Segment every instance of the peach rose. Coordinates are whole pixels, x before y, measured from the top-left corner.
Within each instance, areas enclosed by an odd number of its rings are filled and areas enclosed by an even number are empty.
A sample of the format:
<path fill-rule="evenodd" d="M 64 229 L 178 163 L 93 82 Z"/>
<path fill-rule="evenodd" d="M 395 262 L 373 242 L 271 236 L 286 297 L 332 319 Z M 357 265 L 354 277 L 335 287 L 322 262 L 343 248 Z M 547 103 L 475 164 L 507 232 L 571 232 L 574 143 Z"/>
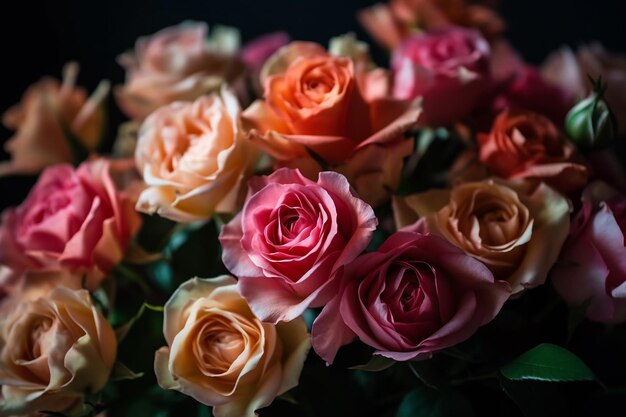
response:
<path fill-rule="evenodd" d="M 185 22 L 175 26 L 166 28 L 150 36 L 137 39 L 135 51 L 123 54 L 118 58 L 120 63 L 126 70 L 126 83 L 116 88 L 116 99 L 122 110 L 130 117 L 137 120 L 142 120 L 159 107 L 177 101 L 192 101 L 202 95 L 217 91 L 226 83 L 233 83 L 242 77 L 244 68 L 237 55 L 239 47 L 239 34 L 236 29 L 221 27 L 214 28 L 211 39 L 207 39 L 208 25 L 198 22 Z"/>
<path fill-rule="evenodd" d="M 58 287 L 45 297 L 19 304 L 11 315 L 2 317 L 0 324 L 0 382 L 1 388 L 0 415 L 27 414 L 45 410 L 63 413 L 81 411 L 83 396 L 99 391 L 107 382 L 116 357 L 117 342 L 115 334 L 109 323 L 93 305 L 88 292 L 84 290 L 73 291 L 63 287 Z"/>
<path fill-rule="evenodd" d="M 274 398 L 297 385 L 310 345 L 305 322 L 300 318 L 288 323 L 276 325 L 261 322 L 251 311 L 245 300 L 238 293 L 235 279 L 226 275 L 210 279 L 194 278 L 181 285 L 165 305 L 164 322 L 164 334 L 168 344 L 157 351 L 155 357 L 155 371 L 160 387 L 176 390 L 192 397 L 204 404 L 212 406 L 215 417 L 254 417 L 256 410 L 270 404 Z"/>
<path fill-rule="evenodd" d="M 135 155 L 136 164 L 148 187 L 140 196 L 136 208 L 140 211 L 161 216 L 180 222 L 186 222 L 210 218 L 215 212 L 232 213 L 238 208 L 241 186 L 254 167 L 257 153 L 245 140 L 241 127 L 239 103 L 234 95 L 225 87 L 220 93 L 201 97 L 192 103 L 182 102 L 173 103 L 158 110 L 145 121 L 140 129 Z"/>
<path fill-rule="evenodd" d="M 27 89 L 20 103 L 7 110 L 2 117 L 2 123 L 9 129 L 16 131 L 15 135 L 5 143 L 5 149 L 11 156 L 12 160 L 0 163 L 0 176 L 12 174 L 34 174 L 51 165 L 59 163 L 79 163 L 86 155 L 81 154 L 96 150 L 101 141 L 104 125 L 104 110 L 102 104 L 109 91 L 109 83 L 103 80 L 89 98 L 83 88 L 75 86 L 79 66 L 75 63 L 69 63 L 64 67 L 62 84 L 52 78 L 46 77 Z"/>
<path fill-rule="evenodd" d="M 141 219 L 134 209 L 136 191 L 132 182 L 137 176 L 132 161 L 96 159 L 82 164 L 76 169 L 68 165 L 56 165 L 44 171 L 24 202 L 20 206 L 3 211 L 0 229 L 0 263 L 12 269 L 12 279 L 0 281 L 0 286 L 11 293 L 11 287 L 18 284 L 24 273 L 46 272 L 64 270 L 73 271 L 77 283 L 83 280 L 88 289 L 94 290 L 111 270 L 121 261 L 132 238 L 141 225 Z"/>
<path fill-rule="evenodd" d="M 513 113 L 505 111 L 495 118 L 490 134 L 478 134 L 479 155 L 480 161 L 486 165 L 492 174 L 508 179 L 537 178 L 543 180 L 556 189 L 566 193 L 581 187 L 588 181 L 588 169 L 579 159 L 573 146 L 550 120 L 539 114 L 528 112 Z"/>
<path fill-rule="evenodd" d="M 564 47 L 550 55 L 544 64 L 543 71 L 545 77 L 579 99 L 586 97 L 592 91 L 592 85 L 589 81 L 588 75 L 595 79 L 601 77 L 608 86 L 605 97 L 617 119 L 620 134 L 626 134 L 626 56 L 614 54 L 606 51 L 602 45 L 597 43 L 593 43 L 589 45 L 583 45 L 574 53 L 571 49 Z"/>
<path fill-rule="evenodd" d="M 428 231 L 441 236 L 485 264 L 493 273 L 496 279 L 509 282 L 514 293 L 543 284 L 551 267 L 555 263 L 569 230 L 569 203 L 564 197 L 543 183 L 531 182 L 509 182 L 494 179 L 485 181 L 461 184 L 450 190 L 434 190 L 402 198 L 398 197 L 394 202 L 394 213 L 397 226 L 414 231 Z"/>
<path fill-rule="evenodd" d="M 313 179 L 322 168 L 317 162 L 321 159 L 335 170 L 352 174 L 349 180 L 355 185 L 354 179 L 367 173 L 377 172 L 379 181 L 371 186 L 381 189 L 394 189 L 398 184 L 380 184 L 384 178 L 396 178 L 387 171 L 402 165 L 402 158 L 412 152 L 412 140 L 404 138 L 404 132 L 414 125 L 420 113 L 419 101 L 410 102 L 391 98 L 388 74 L 381 69 L 369 70 L 346 57 L 329 55 L 320 45 L 306 42 L 294 42 L 280 50 L 268 61 L 261 75 L 265 90 L 265 100 L 257 100 L 243 113 L 250 139 L 276 159 L 279 165 L 299 168 Z M 372 146 L 379 155 L 396 155 L 392 163 L 381 157 L 373 166 L 359 163 L 372 158 L 357 155 Z M 386 196 L 378 194 L 374 199 L 383 200 Z M 318 156 L 317 161 L 312 158 L 311 152 Z"/>

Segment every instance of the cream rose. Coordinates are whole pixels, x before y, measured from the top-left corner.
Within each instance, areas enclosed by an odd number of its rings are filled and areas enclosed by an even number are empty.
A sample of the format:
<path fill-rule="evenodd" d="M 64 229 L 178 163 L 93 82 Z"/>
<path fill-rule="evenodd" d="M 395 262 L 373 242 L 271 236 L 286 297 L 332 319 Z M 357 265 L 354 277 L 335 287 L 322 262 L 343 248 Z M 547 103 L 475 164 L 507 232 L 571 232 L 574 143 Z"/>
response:
<path fill-rule="evenodd" d="M 514 294 L 528 288 L 543 284 L 551 267 L 555 263 L 569 230 L 569 203 L 564 197 L 543 183 L 533 182 L 507 182 L 495 179 L 462 184 L 450 190 L 434 190 L 402 198 L 396 198 L 394 202 L 394 213 L 398 227 L 408 226 L 407 230 L 428 231 L 441 236 L 485 264 L 493 273 L 496 279 L 509 282 Z"/>
<path fill-rule="evenodd" d="M 275 397 L 296 386 L 311 343 L 304 321 L 300 318 L 290 322 L 276 325 L 261 322 L 251 311 L 247 303 L 238 293 L 235 279 L 229 275 L 210 279 L 192 279 L 183 284 L 172 296 L 165 306 L 164 321 L 164 333 L 168 346 L 160 348 L 155 354 L 155 371 L 160 387 L 177 390 L 194 398 L 204 404 L 213 406 L 213 414 L 217 417 L 253 417 L 257 409 L 269 405 Z"/>
<path fill-rule="evenodd" d="M 109 323 L 94 307 L 86 290 L 74 291 L 64 287 L 57 287 L 45 297 L 19 304 L 12 314 L 3 317 L 0 324 L 0 383 L 1 387 L 0 415 L 30 414 L 39 411 L 53 411 L 67 414 L 80 409 L 85 394 L 97 392 L 106 384 L 115 361 L 117 344 L 115 334 Z"/>
<path fill-rule="evenodd" d="M 140 196 L 137 205 L 137 210 L 151 214 L 155 213 L 175 221 L 186 222 L 210 218 L 216 212 L 233 213 L 238 207 L 241 185 L 254 166 L 257 153 L 243 136 L 240 119 L 240 107 L 236 98 L 228 89 L 222 89 L 221 94 L 200 97 L 192 103 L 177 102 L 159 109 L 144 122 L 140 129 L 135 155 L 136 163 L 148 187 Z"/>

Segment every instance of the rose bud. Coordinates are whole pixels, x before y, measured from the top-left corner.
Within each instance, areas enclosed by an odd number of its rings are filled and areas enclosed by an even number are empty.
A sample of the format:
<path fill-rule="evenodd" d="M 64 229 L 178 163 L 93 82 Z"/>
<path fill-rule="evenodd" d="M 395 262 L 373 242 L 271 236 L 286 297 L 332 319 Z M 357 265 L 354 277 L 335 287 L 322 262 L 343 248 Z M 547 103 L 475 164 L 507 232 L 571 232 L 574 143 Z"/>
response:
<path fill-rule="evenodd" d="M 568 135 L 577 145 L 581 150 L 586 150 L 602 148 L 608 146 L 617 135 L 618 131 L 617 120 L 605 98 L 604 93 L 607 86 L 602 84 L 601 78 L 592 84 L 594 84 L 593 92 L 586 98 L 576 104 L 569 112 L 566 118 L 566 131 Z"/>

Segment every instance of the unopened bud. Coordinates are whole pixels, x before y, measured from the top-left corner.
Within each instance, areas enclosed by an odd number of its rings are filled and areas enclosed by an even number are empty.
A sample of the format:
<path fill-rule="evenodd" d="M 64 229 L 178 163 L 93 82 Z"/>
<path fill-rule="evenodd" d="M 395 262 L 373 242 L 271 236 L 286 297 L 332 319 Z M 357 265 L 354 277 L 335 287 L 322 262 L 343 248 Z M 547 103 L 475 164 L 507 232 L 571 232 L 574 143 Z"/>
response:
<path fill-rule="evenodd" d="M 606 86 L 602 84 L 601 78 L 597 82 L 593 82 L 593 91 L 589 96 L 578 103 L 571 109 L 567 115 L 565 125 L 568 136 L 575 142 L 579 149 L 584 150 L 600 149 L 609 146 L 617 136 L 617 122 L 615 117 L 604 97 Z"/>

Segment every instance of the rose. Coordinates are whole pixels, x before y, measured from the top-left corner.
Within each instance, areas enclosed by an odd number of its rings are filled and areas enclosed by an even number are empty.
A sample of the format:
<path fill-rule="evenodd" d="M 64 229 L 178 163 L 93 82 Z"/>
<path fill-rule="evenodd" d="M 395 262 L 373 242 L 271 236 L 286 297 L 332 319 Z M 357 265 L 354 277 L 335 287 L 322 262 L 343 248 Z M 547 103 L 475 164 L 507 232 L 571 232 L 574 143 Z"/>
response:
<path fill-rule="evenodd" d="M 243 65 L 237 57 L 236 53 L 239 46 L 239 35 L 237 30 L 223 27 L 214 29 L 211 41 L 207 40 L 208 25 L 197 22 L 184 22 L 182 24 L 164 29 L 150 36 L 138 39 L 134 52 L 123 53 L 119 58 L 119 62 L 126 70 L 126 83 L 116 88 L 116 98 L 119 105 L 126 114 L 133 119 L 142 120 L 159 107 L 177 101 L 192 101 L 204 94 L 218 91 L 224 83 L 234 83 L 243 73 Z"/>
<path fill-rule="evenodd" d="M 164 334 L 168 344 L 157 351 L 155 357 L 155 372 L 161 387 L 182 392 L 205 404 L 214 406 L 213 413 L 216 417 L 254 417 L 256 409 L 269 405 L 275 397 L 296 386 L 310 346 L 309 338 L 304 320 L 300 318 L 291 322 L 274 325 L 262 322 L 253 314 L 243 298 L 238 294 L 235 280 L 228 275 L 210 279 L 193 278 L 180 286 L 165 305 L 164 320 Z"/>
<path fill-rule="evenodd" d="M 232 213 L 238 208 L 240 186 L 249 172 L 254 168 L 257 152 L 247 144 L 242 132 L 240 118 L 240 108 L 236 98 L 228 89 L 222 89 L 221 94 L 201 97 L 192 103 L 176 102 L 157 110 L 141 126 L 135 153 L 136 163 L 148 187 L 140 196 L 137 205 L 137 210 L 148 213 L 155 213 L 175 221 L 186 222 L 210 218 L 215 212 Z"/>
<path fill-rule="evenodd" d="M 560 87 L 551 83 L 542 76 L 540 71 L 531 66 L 524 64 L 517 71 L 514 78 L 508 85 L 502 96 L 503 103 L 500 103 L 503 108 L 516 109 L 521 111 L 528 110 L 545 116 L 558 126 L 562 126 L 568 111 L 574 103 L 572 96 Z"/>
<path fill-rule="evenodd" d="M 626 197 L 602 182 L 593 182 L 583 192 L 581 209 L 573 220 L 571 232 L 562 252 L 560 259 L 552 274 L 552 282 L 558 293 L 570 304 L 577 306 L 585 306 L 586 315 L 589 319 L 600 322 L 626 322 L 626 267 L 624 263 L 626 252 L 624 237 L 626 230 Z"/>
<path fill-rule="evenodd" d="M 463 0 L 392 0 L 387 4 L 378 3 L 359 11 L 358 18 L 361 24 L 376 41 L 389 49 L 395 49 L 401 41 L 410 35 L 412 29 L 417 28 L 429 30 L 436 29 L 452 25 L 457 25 L 478 28 L 486 37 L 493 38 L 501 34 L 505 29 L 505 23 L 492 9 Z"/>
<path fill-rule="evenodd" d="M 394 213 L 398 227 L 408 226 L 404 229 L 427 231 L 443 237 L 469 255 L 483 262 L 492 272 L 496 279 L 507 281 L 511 286 L 514 294 L 544 283 L 550 269 L 556 261 L 569 229 L 569 204 L 565 198 L 543 183 L 525 182 L 509 182 L 493 179 L 480 182 L 474 182 L 457 185 L 451 190 L 433 190 L 403 198 L 397 198 L 394 202 Z"/>
<path fill-rule="evenodd" d="M 123 257 L 128 244 L 141 223 L 141 219 L 134 209 L 134 199 L 132 187 L 124 188 L 128 173 L 134 174 L 132 161 L 111 161 L 103 159 L 97 159 L 81 164 L 77 170 L 68 165 L 57 165 L 46 169 L 23 203 L 19 207 L 7 209 L 3 214 L 0 229 L 0 263 L 12 268 L 12 279 L 1 283 L 8 287 L 18 284 L 14 281 L 26 272 L 41 272 L 60 269 L 73 271 L 78 282 L 84 279 L 87 288 L 93 290 Z"/>
<path fill-rule="evenodd" d="M 543 116 L 531 112 L 511 113 L 506 111 L 497 116 L 489 134 L 478 134 L 479 156 L 481 162 L 485 164 L 493 174 L 508 179 L 535 178 L 541 179 L 561 192 L 569 192 L 581 187 L 588 181 L 588 169 L 579 159 L 572 144 L 567 140 L 550 120 Z"/>
<path fill-rule="evenodd" d="M 265 100 L 258 100 L 245 110 L 243 117 L 251 140 L 277 160 L 279 165 L 300 169 L 312 178 L 320 171 L 331 166 L 335 170 L 352 174 L 349 180 L 377 172 L 377 181 L 371 185 L 381 191 L 372 195 L 370 202 L 375 204 L 387 198 L 389 189 L 395 189 L 398 184 L 383 182 L 397 177 L 391 171 L 402 165 L 402 159 L 412 151 L 412 141 L 404 138 L 403 133 L 416 123 L 420 110 L 419 102 L 408 102 L 391 98 L 387 73 L 380 69 L 371 70 L 359 60 L 356 64 L 351 58 L 329 55 L 320 45 L 304 42 L 292 42 L 269 59 L 261 73 L 261 81 L 265 88 Z M 364 165 L 358 161 L 371 160 L 360 152 L 375 152 L 379 155 L 388 155 L 371 165 Z M 390 156 L 394 157 L 391 164 L 385 159 Z"/>
<path fill-rule="evenodd" d="M 490 48 L 486 40 L 481 37 L 479 33 L 472 30 L 454 27 L 414 35 L 406 39 L 394 52 L 392 59 L 392 67 L 394 75 L 393 93 L 395 98 L 408 99 L 423 96 L 424 111 L 420 119 L 420 123 L 435 126 L 453 123 L 466 116 L 478 105 L 490 83 L 490 71 L 489 64 Z"/>
<path fill-rule="evenodd" d="M 84 155 L 77 153 L 75 147 L 81 147 L 87 152 L 94 151 L 98 146 L 102 137 L 104 125 L 104 111 L 101 105 L 109 90 L 109 84 L 105 81 L 101 82 L 92 95 L 88 98 L 85 90 L 75 85 L 78 69 L 77 63 L 69 63 L 64 67 L 62 84 L 52 78 L 44 78 L 27 89 L 20 103 L 7 110 L 2 117 L 2 122 L 8 129 L 15 130 L 16 134 L 5 143 L 5 150 L 11 154 L 12 160 L 0 164 L 0 176 L 19 173 L 34 174 L 53 164 L 79 162 Z"/>
<path fill-rule="evenodd" d="M 0 381 L 2 396 L 0 404 L 0 415 L 26 414 L 42 410 L 66 413 L 79 410 L 82 405 L 81 400 L 86 394 L 95 393 L 105 385 L 115 361 L 117 345 L 115 333 L 107 321 L 93 305 L 88 292 L 84 290 L 73 291 L 63 287 L 57 287 L 45 297 L 22 303 L 8 316 L 3 316 L 0 325 Z"/>
<path fill-rule="evenodd" d="M 346 267 L 340 292 L 325 307 L 314 323 L 312 333 L 313 348 L 328 363 L 332 362 L 339 347 L 348 343 L 356 337 L 376 350 L 374 354 L 400 361 L 428 358 L 436 351 L 458 344 L 468 338 L 481 326 L 493 319 L 509 296 L 508 286 L 505 282 L 494 281 L 494 277 L 484 264 L 466 255 L 460 250 L 439 237 L 409 232 L 397 232 L 386 240 L 377 251 L 362 255 Z"/>
<path fill-rule="evenodd" d="M 231 222 L 224 226 L 219 238 L 223 249 L 222 258 L 226 266 L 239 280 L 240 291 L 256 315 L 266 322 L 290 321 L 300 315 L 308 306 L 319 307 L 331 298 L 337 286 L 336 276 L 339 270 L 363 251 L 369 242 L 377 224 L 377 220 L 371 207 L 353 195 L 346 178 L 334 172 L 321 172 L 317 182 L 306 179 L 297 170 L 281 169 L 266 177 L 256 177 L 250 180 L 248 197 L 242 210 Z"/>
<path fill-rule="evenodd" d="M 607 51 L 600 44 L 594 43 L 581 46 L 576 53 L 565 47 L 551 54 L 546 61 L 543 71 L 545 76 L 555 84 L 558 85 L 578 99 L 582 99 L 591 93 L 593 85 L 589 81 L 589 76 L 596 80 L 600 77 L 608 86 L 605 97 L 610 107 L 615 114 L 621 134 L 626 134 L 626 56 L 614 54 Z"/>

